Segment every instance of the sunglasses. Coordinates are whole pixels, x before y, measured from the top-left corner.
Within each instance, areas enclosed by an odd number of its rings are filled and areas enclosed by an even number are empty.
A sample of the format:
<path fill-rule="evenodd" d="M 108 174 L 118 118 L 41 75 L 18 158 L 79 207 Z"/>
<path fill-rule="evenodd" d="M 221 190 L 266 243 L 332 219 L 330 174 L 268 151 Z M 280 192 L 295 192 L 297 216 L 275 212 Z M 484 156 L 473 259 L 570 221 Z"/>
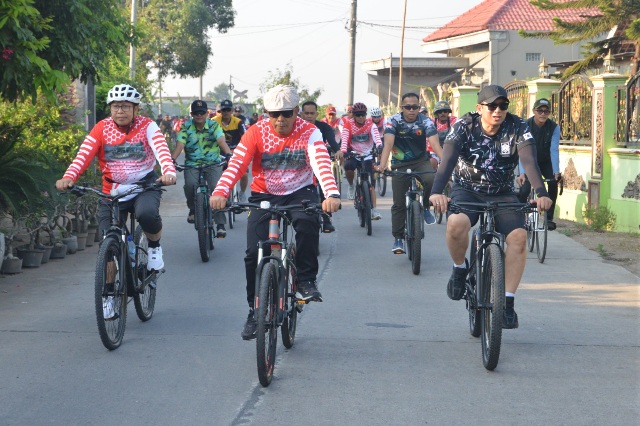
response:
<path fill-rule="evenodd" d="M 550 110 L 548 109 L 536 109 L 535 111 L 540 114 L 542 115 L 546 115 L 550 114 Z"/>
<path fill-rule="evenodd" d="M 268 112 L 269 117 L 274 119 L 279 118 L 281 115 L 285 118 L 291 118 L 293 115 L 294 111 L 292 110 L 287 110 L 283 111 L 273 111 Z"/>
<path fill-rule="evenodd" d="M 488 110 L 493 112 L 494 111 L 498 108 L 503 111 L 507 110 L 509 106 L 509 102 L 505 102 L 498 104 L 492 103 L 488 103 L 480 104 L 487 106 Z"/>
<path fill-rule="evenodd" d="M 366 113 L 360 112 L 356 113 L 354 113 L 354 116 L 357 117 L 366 117 Z"/>
<path fill-rule="evenodd" d="M 420 106 L 418 105 L 402 105 L 402 108 L 408 110 L 419 110 L 420 108 Z"/>
<path fill-rule="evenodd" d="M 199 111 L 197 112 L 192 112 L 191 115 L 194 116 L 201 116 L 207 114 L 207 112 Z"/>
<path fill-rule="evenodd" d="M 220 110 L 223 112 L 229 112 L 233 110 L 230 108 L 224 108 Z"/>

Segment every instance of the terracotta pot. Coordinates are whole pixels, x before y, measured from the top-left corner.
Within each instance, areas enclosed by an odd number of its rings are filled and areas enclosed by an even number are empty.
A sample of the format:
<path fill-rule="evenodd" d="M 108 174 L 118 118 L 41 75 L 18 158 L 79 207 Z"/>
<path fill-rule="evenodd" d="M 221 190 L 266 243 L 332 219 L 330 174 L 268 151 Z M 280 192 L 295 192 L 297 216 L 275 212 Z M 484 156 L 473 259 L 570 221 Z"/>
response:
<path fill-rule="evenodd" d="M 44 250 L 37 249 L 19 248 L 17 252 L 18 257 L 23 260 L 22 265 L 23 267 L 32 268 L 36 268 L 41 265 L 44 252 Z"/>

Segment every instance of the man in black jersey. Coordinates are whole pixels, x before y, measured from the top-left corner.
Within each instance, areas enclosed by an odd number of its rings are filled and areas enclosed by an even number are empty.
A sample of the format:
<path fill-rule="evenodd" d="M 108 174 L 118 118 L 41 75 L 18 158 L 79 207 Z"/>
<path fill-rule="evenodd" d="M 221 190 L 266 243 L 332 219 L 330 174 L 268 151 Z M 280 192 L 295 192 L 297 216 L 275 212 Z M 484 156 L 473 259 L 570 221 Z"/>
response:
<path fill-rule="evenodd" d="M 446 212 L 449 200 L 474 202 L 495 201 L 518 202 L 513 181 L 513 171 L 520 160 L 531 183 L 538 195 L 537 206 L 540 211 L 548 210 L 552 203 L 545 188 L 536 159 L 535 141 L 526 123 L 520 118 L 507 112 L 509 102 L 506 90 L 502 86 L 490 85 L 483 88 L 478 94 L 477 112 L 466 114 L 454 124 L 444 143 L 442 162 L 438 169 L 429 199 L 439 212 Z M 519 327 L 518 318 L 514 308 L 514 297 L 523 273 L 526 260 L 526 232 L 524 228 L 524 214 L 506 210 L 496 217 L 496 230 L 506 236 L 505 267 L 506 306 L 502 327 L 510 329 Z M 469 242 L 468 235 L 471 228 L 478 220 L 479 214 L 464 211 L 456 214 L 447 213 L 447 243 L 454 265 L 447 287 L 448 296 L 453 300 L 461 299 L 465 290 L 465 278 L 468 266 L 465 256 Z M 452 175 L 451 199 L 442 194 L 443 189 Z"/>

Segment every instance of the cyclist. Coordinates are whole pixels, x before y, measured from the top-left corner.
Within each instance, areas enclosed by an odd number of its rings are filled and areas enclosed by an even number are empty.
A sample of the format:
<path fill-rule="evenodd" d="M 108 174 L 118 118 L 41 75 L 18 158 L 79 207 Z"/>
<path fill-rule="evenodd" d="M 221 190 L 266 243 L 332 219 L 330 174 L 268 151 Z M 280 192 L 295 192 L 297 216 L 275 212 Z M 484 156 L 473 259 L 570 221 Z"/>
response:
<path fill-rule="evenodd" d="M 534 116 L 527 120 L 527 124 L 536 142 L 537 162 L 539 168 L 544 178 L 549 179 L 553 176 L 554 181 L 548 183 L 548 193 L 552 201 L 552 205 L 547 212 L 547 228 L 551 231 L 556 229 L 556 225 L 553 221 L 554 211 L 558 193 L 558 183 L 562 178 L 559 168 L 559 152 L 560 128 L 554 121 L 549 118 L 551 102 L 548 99 L 542 98 L 535 102 L 533 108 Z M 525 176 L 522 164 L 519 165 L 520 174 L 516 180 L 520 187 L 519 199 L 523 202 L 527 199 L 531 189 L 531 185 Z"/>
<path fill-rule="evenodd" d="M 341 138 L 342 140 L 341 149 L 343 153 L 353 152 L 360 156 L 367 156 L 364 161 L 364 168 L 369 174 L 371 188 L 375 188 L 375 180 L 373 177 L 373 159 L 371 153 L 374 147 L 381 149 L 382 143 L 377 127 L 372 121 L 366 117 L 367 113 L 367 108 L 365 104 L 359 102 L 352 105 L 353 118 L 345 118 Z M 344 166 L 345 170 L 345 175 L 349 183 L 348 194 L 348 199 L 353 199 L 355 194 L 354 177 L 359 161 L 355 156 L 351 156 L 346 159 Z M 381 219 L 381 215 L 376 209 L 376 192 L 372 191 L 372 201 L 371 220 L 377 220 Z"/>
<path fill-rule="evenodd" d="M 436 130 L 438 134 L 438 137 L 441 148 L 444 146 L 444 141 L 451 127 L 457 119 L 457 117 L 451 115 L 452 111 L 448 102 L 443 100 L 436 103 L 434 109 L 434 118 L 433 120 L 436 126 Z M 435 171 L 437 170 L 440 158 L 435 154 L 430 144 L 428 144 L 428 149 L 431 154 L 431 164 Z"/>
<path fill-rule="evenodd" d="M 340 131 L 339 126 L 341 119 L 336 116 L 337 112 L 335 106 L 329 105 L 325 111 L 325 117 L 320 120 L 320 121 L 329 125 L 334 130 L 335 138 L 340 139 Z"/>
<path fill-rule="evenodd" d="M 379 135 L 383 135 L 384 131 L 384 127 L 386 123 L 386 120 L 382 111 L 379 107 L 373 107 L 370 112 L 371 118 L 372 121 L 377 128 L 378 129 Z"/>
<path fill-rule="evenodd" d="M 232 114 L 233 106 L 232 102 L 230 100 L 226 99 L 219 104 L 218 110 L 220 113 L 214 119 L 223 129 L 228 147 L 233 151 L 240 141 L 246 130 L 246 128 L 243 121 Z M 240 191 L 238 195 L 241 202 L 246 200 L 245 192 L 248 185 L 249 177 L 247 173 L 242 178 L 240 182 Z"/>
<path fill-rule="evenodd" d="M 56 188 L 60 191 L 64 191 L 73 186 L 79 177 L 91 164 L 94 157 L 98 157 L 99 167 L 102 172 L 102 190 L 106 195 L 115 191 L 120 193 L 132 188 L 134 183 L 142 181 L 150 182 L 158 181 L 165 185 L 174 185 L 176 181 L 176 173 L 166 140 L 153 120 L 138 114 L 141 96 L 136 89 L 127 84 L 119 84 L 110 89 L 107 96 L 107 104 L 110 108 L 111 116 L 97 123 L 83 141 L 75 158 L 60 180 L 56 181 Z M 160 191 L 148 191 L 121 198 L 120 207 L 122 212 L 133 210 L 140 225 L 147 236 L 149 248 L 147 266 L 149 270 L 161 270 L 164 266 L 162 249 L 160 245 L 160 239 L 162 231 L 162 221 L 159 210 L 161 195 Z M 107 201 L 101 200 L 99 206 L 99 231 L 103 234 L 109 228 L 111 220 L 111 211 Z M 159 179 L 154 170 L 156 160 L 160 163 L 162 174 Z"/>
<path fill-rule="evenodd" d="M 252 161 L 253 175 L 250 202 L 259 203 L 266 200 L 278 205 L 297 204 L 305 200 L 317 203 L 319 199 L 314 182 L 314 172 L 327 198 L 321 205 L 326 213 L 336 212 L 340 205 L 339 193 L 330 168 L 330 158 L 319 130 L 312 124 L 297 117 L 299 97 L 294 86 L 278 85 L 269 90 L 264 97 L 264 108 L 268 111 L 269 119 L 259 121 L 249 129 L 234 152 L 227 169 L 223 174 L 210 199 L 210 206 L 215 209 L 224 208 L 231 189 L 247 169 Z M 322 301 L 322 297 L 317 288 L 318 256 L 316 249 L 319 239 L 319 223 L 317 215 L 308 215 L 303 212 L 290 212 L 296 235 L 296 264 L 299 281 L 297 297 L 303 300 Z M 248 216 L 247 233 L 247 247 L 245 260 L 247 301 L 249 305 L 249 313 L 241 335 L 244 340 L 255 339 L 256 321 L 254 315 L 254 306 L 258 245 L 258 241 L 267 238 L 269 215 L 265 216 L 258 211 L 251 211 Z"/>
<path fill-rule="evenodd" d="M 379 165 L 375 167 L 379 172 L 383 172 L 391 154 L 391 168 L 400 171 L 410 170 L 420 172 L 434 171 L 429 161 L 431 155 L 427 150 L 427 141 L 432 144 L 436 153 L 440 156 L 442 151 L 439 145 L 435 126 L 432 120 L 425 115 L 419 113 L 419 96 L 414 93 L 406 93 L 401 97 L 402 111 L 389 118 L 386 125 L 384 135 L 384 146 Z M 394 237 L 392 252 L 396 254 L 404 254 L 404 232 L 406 217 L 405 195 L 411 184 L 409 176 L 393 176 L 391 181 L 393 196 L 393 204 L 391 209 L 392 219 L 392 233 Z M 433 174 L 428 173 L 423 175 L 424 186 L 424 219 L 427 224 L 435 223 L 435 218 L 429 209 L 427 197 L 430 192 L 433 181 Z"/>
<path fill-rule="evenodd" d="M 185 122 L 179 130 L 177 137 L 176 147 L 172 153 L 174 162 L 184 149 L 185 155 L 185 165 L 190 166 L 212 166 L 204 169 L 204 174 L 210 188 L 215 187 L 222 173 L 223 163 L 221 153 L 226 157 L 232 154 L 227 144 L 223 130 L 214 120 L 207 118 L 208 111 L 206 102 L 202 100 L 194 100 L 190 107 L 192 119 Z M 185 169 L 184 174 L 185 181 L 184 192 L 189 210 L 187 222 L 193 224 L 195 220 L 194 213 L 195 209 L 194 202 L 194 195 L 195 187 L 198 183 L 199 173 L 198 169 Z M 226 215 L 222 212 L 216 212 L 213 217 L 216 224 L 216 238 L 226 238 Z"/>
<path fill-rule="evenodd" d="M 320 130 L 327 149 L 334 153 L 335 157 L 338 161 L 342 160 L 342 152 L 340 149 L 340 144 L 336 142 L 333 130 L 329 124 L 317 120 L 318 112 L 318 105 L 313 101 L 307 101 L 301 105 L 300 117 L 305 120 L 315 125 Z M 331 213 L 324 216 L 323 227 L 322 232 L 329 233 L 336 231 L 331 221 Z M 324 194 L 322 191 L 320 194 L 321 201 L 324 201 Z"/>
<path fill-rule="evenodd" d="M 249 124 L 249 120 L 243 115 L 244 109 L 240 106 L 238 105 L 234 107 L 233 112 L 234 117 L 235 117 L 241 120 L 241 121 L 245 126 L 245 130 L 248 126 Z"/>
<path fill-rule="evenodd" d="M 509 101 L 506 90 L 502 86 L 488 85 L 478 92 L 477 113 L 466 114 L 454 124 L 445 141 L 441 165 L 438 170 L 430 198 L 437 211 L 445 213 L 449 199 L 441 193 L 453 172 L 453 180 L 450 196 L 452 201 L 469 201 L 473 202 L 496 201 L 519 202 L 514 190 L 513 173 L 519 157 L 538 195 L 537 206 L 542 211 L 547 211 L 551 204 L 536 162 L 535 141 L 526 123 L 520 118 L 507 112 Z M 496 230 L 506 236 L 505 270 L 506 306 L 502 328 L 511 329 L 518 327 L 518 318 L 514 308 L 514 296 L 522 276 L 526 260 L 526 232 L 524 228 L 524 214 L 513 211 L 503 211 L 496 216 Z M 468 232 L 478 219 L 479 213 L 462 212 L 457 214 L 448 214 L 446 238 L 449 251 L 454 263 L 453 271 L 447 286 L 447 295 L 453 300 L 461 299 L 465 289 L 465 278 L 469 262 L 465 259 L 468 243 Z"/>

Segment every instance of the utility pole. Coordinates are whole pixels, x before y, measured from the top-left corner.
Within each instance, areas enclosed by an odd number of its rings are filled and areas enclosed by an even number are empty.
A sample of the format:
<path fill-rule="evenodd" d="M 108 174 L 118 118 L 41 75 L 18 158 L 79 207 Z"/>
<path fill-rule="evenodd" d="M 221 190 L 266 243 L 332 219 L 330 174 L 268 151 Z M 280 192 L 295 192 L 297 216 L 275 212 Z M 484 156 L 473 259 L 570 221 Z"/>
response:
<path fill-rule="evenodd" d="M 392 53 L 390 53 L 389 62 L 389 78 L 388 87 L 389 85 L 388 94 L 387 105 L 391 105 L 391 96 L 392 90 L 391 92 L 392 80 L 392 69 L 393 71 L 392 62 L 393 58 Z"/>
<path fill-rule="evenodd" d="M 130 46 L 130 61 L 129 65 L 130 69 L 130 79 L 133 80 L 135 76 L 135 47 L 132 43 Z M 132 27 L 135 27 L 137 10 L 137 0 L 132 0 L 131 9 L 131 23 Z"/>
<path fill-rule="evenodd" d="M 203 100 L 203 76 L 202 74 L 199 78 L 199 99 Z"/>
<path fill-rule="evenodd" d="M 398 107 L 401 103 L 402 89 L 403 64 L 404 35 L 405 31 L 406 13 L 407 5 L 407 0 L 404 0 L 403 22 L 402 25 L 401 46 L 399 62 L 399 78 L 398 101 Z"/>
<path fill-rule="evenodd" d="M 350 50 L 348 75 L 347 98 L 347 104 L 353 104 L 354 96 L 354 76 L 355 58 L 356 38 L 357 0 L 351 0 L 351 14 L 349 30 L 350 36 Z"/>

